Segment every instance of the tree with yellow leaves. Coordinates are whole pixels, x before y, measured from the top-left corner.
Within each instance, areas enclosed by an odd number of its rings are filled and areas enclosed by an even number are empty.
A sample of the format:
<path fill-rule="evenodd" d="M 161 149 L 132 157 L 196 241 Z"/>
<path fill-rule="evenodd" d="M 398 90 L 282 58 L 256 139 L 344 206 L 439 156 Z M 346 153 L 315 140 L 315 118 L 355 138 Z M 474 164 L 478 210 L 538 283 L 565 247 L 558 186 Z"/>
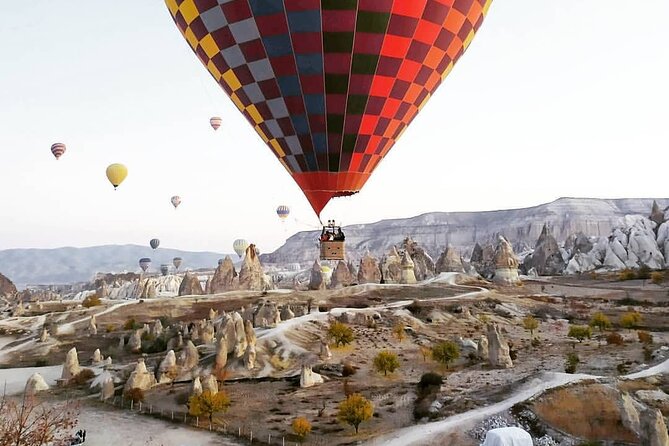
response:
<path fill-rule="evenodd" d="M 356 435 L 358 434 L 360 424 L 372 418 L 374 410 L 374 405 L 360 394 L 358 393 L 353 393 L 347 397 L 347 399 L 340 403 L 337 418 L 338 420 L 354 427 Z"/>
<path fill-rule="evenodd" d="M 198 395 L 192 395 L 188 402 L 189 413 L 193 416 L 207 416 L 211 424 L 213 421 L 213 415 L 220 412 L 226 412 L 230 405 L 230 399 L 224 391 L 220 391 L 216 393 L 212 393 L 209 389 Z"/>

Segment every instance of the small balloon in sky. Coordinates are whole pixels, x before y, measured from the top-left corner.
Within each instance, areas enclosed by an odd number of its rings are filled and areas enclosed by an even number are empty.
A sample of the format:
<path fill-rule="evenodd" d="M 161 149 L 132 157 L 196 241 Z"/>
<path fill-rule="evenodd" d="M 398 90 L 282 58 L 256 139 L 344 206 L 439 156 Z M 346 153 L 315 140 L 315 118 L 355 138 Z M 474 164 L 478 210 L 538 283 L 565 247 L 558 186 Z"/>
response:
<path fill-rule="evenodd" d="M 108 179 L 115 189 L 126 179 L 128 172 L 127 168 L 124 164 L 116 163 L 108 166 L 106 170 L 106 175 Z"/>
<path fill-rule="evenodd" d="M 53 155 L 56 159 L 57 160 L 65 153 L 66 149 L 66 145 L 62 143 L 54 143 L 51 147 L 51 151 Z"/>

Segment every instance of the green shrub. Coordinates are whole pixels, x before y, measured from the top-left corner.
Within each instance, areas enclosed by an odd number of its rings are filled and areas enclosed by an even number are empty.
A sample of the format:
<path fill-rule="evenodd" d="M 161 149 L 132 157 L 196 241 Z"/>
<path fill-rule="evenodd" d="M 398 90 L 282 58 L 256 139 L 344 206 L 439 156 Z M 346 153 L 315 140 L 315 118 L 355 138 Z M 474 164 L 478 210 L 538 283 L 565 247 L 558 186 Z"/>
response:
<path fill-rule="evenodd" d="M 83 300 L 82 305 L 83 307 L 88 308 L 101 305 L 101 301 L 97 294 L 93 294 L 93 295 L 88 296 Z"/>
<path fill-rule="evenodd" d="M 354 334 L 352 329 L 347 325 L 338 321 L 334 321 L 336 322 L 332 322 L 328 330 L 328 337 L 334 342 L 336 346 L 342 346 L 350 344 L 354 339 Z"/>
<path fill-rule="evenodd" d="M 619 322 L 621 326 L 625 328 L 630 329 L 638 327 L 641 322 L 642 322 L 643 318 L 641 314 L 637 312 L 627 312 L 620 316 Z"/>
<path fill-rule="evenodd" d="M 665 278 L 665 274 L 662 272 L 656 271 L 651 274 L 651 282 L 654 284 L 659 285 L 663 282 Z"/>
<path fill-rule="evenodd" d="M 618 279 L 621 281 L 625 281 L 632 280 L 636 279 L 636 275 L 634 271 L 630 269 L 625 269 L 621 271 L 620 271 L 618 275 Z"/>
<path fill-rule="evenodd" d="M 611 332 L 611 333 L 607 335 L 606 340 L 607 344 L 610 345 L 622 345 L 624 344 L 624 340 L 622 336 L 617 332 Z"/>
<path fill-rule="evenodd" d="M 69 380 L 69 384 L 75 386 L 84 385 L 90 380 L 95 377 L 95 373 L 90 369 L 84 368 L 76 375 Z"/>
<path fill-rule="evenodd" d="M 568 337 L 576 338 L 580 344 L 584 339 L 590 339 L 592 335 L 592 331 L 589 326 L 585 326 L 571 325 L 568 332 Z"/>
<path fill-rule="evenodd" d="M 577 365 L 580 363 L 580 359 L 576 353 L 571 352 L 567 354 L 565 365 L 565 372 L 571 374 L 575 373 Z"/>
<path fill-rule="evenodd" d="M 448 365 L 453 361 L 458 359 L 460 355 L 459 347 L 454 342 L 450 341 L 444 341 L 437 344 L 432 347 L 432 358 L 436 361 L 444 365 L 448 368 Z"/>
<path fill-rule="evenodd" d="M 133 318 L 129 318 L 124 324 L 123 328 L 126 330 L 133 330 L 137 329 L 142 328 L 142 325 L 137 323 L 135 319 Z"/>

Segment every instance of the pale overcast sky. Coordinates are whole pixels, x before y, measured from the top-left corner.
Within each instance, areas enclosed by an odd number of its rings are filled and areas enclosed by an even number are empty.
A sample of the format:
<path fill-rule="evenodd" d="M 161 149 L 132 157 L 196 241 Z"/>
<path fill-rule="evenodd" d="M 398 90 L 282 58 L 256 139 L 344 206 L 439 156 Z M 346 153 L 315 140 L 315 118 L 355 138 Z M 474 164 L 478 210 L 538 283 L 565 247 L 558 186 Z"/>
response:
<path fill-rule="evenodd" d="M 0 1 L 0 186 L 2 190 L 0 248 L 83 246 L 103 244 L 145 243 L 157 236 L 165 247 L 229 252 L 235 237 L 256 241 L 264 253 L 276 249 L 291 233 L 318 225 L 318 220 L 295 183 L 193 55 L 161 0 L 117 0 L 110 2 L 83 0 Z M 335 200 L 324 210 L 323 219 L 335 217 L 349 225 L 433 211 L 469 211 L 531 206 L 563 196 L 614 197 L 668 196 L 667 155 L 669 148 L 669 26 L 669 0 L 540 0 L 496 0 L 469 50 L 357 196 Z M 105 178 L 105 167 L 112 162 L 126 163 L 130 172 L 127 181 L 115 192 Z M 66 142 L 68 151 L 57 163 L 48 150 L 53 142 Z M 291 219 L 282 226 L 274 210 L 281 203 L 292 207 Z M 224 123 L 217 133 L 211 130 L 208 120 L 211 115 L 222 115 Z M 184 199 L 176 212 L 168 200 L 176 193 Z"/>

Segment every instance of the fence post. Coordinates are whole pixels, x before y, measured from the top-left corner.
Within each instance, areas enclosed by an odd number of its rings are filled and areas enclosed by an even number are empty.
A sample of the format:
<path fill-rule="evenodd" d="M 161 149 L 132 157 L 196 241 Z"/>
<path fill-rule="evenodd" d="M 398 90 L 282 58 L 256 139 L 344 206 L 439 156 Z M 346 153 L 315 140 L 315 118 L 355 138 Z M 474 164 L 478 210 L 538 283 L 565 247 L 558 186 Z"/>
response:
<path fill-rule="evenodd" d="M 187 413 L 185 413 L 184 416 L 184 423 L 188 422 L 187 421 Z"/>
<path fill-rule="evenodd" d="M 142 403 L 143 402 L 139 401 L 139 410 L 140 414 L 142 410 Z"/>
<path fill-rule="evenodd" d="M 282 446 L 285 446 L 285 437 L 282 437 Z"/>
<path fill-rule="evenodd" d="M 209 431 L 212 431 L 212 424 L 210 420 L 209 425 Z"/>
<path fill-rule="evenodd" d="M 196 417 L 196 427 L 199 427 L 199 417 Z"/>
<path fill-rule="evenodd" d="M 174 420 L 174 411 L 171 411 L 171 419 Z"/>
<path fill-rule="evenodd" d="M 253 441 L 253 434 L 251 429 L 250 431 L 250 443 L 254 442 Z"/>
<path fill-rule="evenodd" d="M 150 414 L 152 414 L 152 405 L 150 405 Z"/>
<path fill-rule="evenodd" d="M 268 442 L 266 443 L 271 444 L 271 434 L 269 434 L 268 437 Z"/>
<path fill-rule="evenodd" d="M 239 426 L 238 429 L 238 437 L 241 437 L 241 426 Z"/>
<path fill-rule="evenodd" d="M 130 410 L 132 411 L 134 406 L 134 400 L 131 400 Z"/>

